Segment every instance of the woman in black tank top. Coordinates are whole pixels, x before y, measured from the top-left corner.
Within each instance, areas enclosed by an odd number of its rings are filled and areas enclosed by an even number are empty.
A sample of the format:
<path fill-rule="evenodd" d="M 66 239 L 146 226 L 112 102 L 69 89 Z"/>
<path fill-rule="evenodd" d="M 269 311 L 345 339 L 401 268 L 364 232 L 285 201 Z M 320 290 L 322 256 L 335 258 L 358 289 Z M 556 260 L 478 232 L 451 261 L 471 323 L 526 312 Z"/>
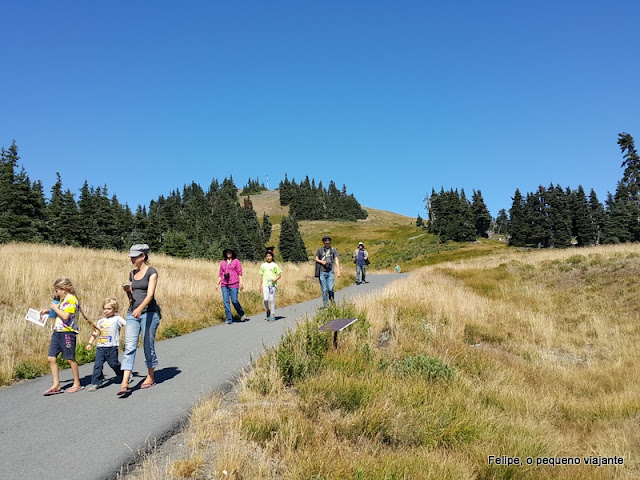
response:
<path fill-rule="evenodd" d="M 148 372 L 147 376 L 140 386 L 141 390 L 155 386 L 155 371 L 158 361 L 155 351 L 155 336 L 160 321 L 159 308 L 155 299 L 155 291 L 157 286 L 158 274 L 157 269 L 148 265 L 148 255 L 149 247 L 145 243 L 131 246 L 129 257 L 135 268 L 130 273 L 129 278 L 130 284 L 123 287 L 129 298 L 130 304 L 127 314 L 127 321 L 125 335 L 125 348 L 121 366 L 123 373 L 121 388 L 117 395 L 121 396 L 130 393 L 129 382 L 132 369 L 133 370 L 139 337 L 142 335 L 142 341 L 145 357 L 145 361 Z"/>

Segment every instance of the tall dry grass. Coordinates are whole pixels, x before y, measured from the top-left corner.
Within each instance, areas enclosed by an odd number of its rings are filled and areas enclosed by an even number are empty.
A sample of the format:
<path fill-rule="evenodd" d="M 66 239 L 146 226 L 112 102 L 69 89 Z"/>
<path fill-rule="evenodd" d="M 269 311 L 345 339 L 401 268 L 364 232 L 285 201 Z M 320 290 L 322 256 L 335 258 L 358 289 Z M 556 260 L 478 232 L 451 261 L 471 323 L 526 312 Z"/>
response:
<path fill-rule="evenodd" d="M 206 402 L 195 410 L 188 432 L 190 446 L 165 474 L 173 478 L 325 479 L 538 478 L 582 479 L 638 478 L 640 398 L 638 275 L 640 268 L 640 245 L 626 245 L 577 250 L 518 251 L 420 269 L 408 279 L 397 281 L 383 291 L 358 299 L 335 314 L 359 315 L 358 326 L 342 333 L 338 350 L 328 349 L 317 364 L 312 356 L 318 344 L 311 328 L 302 328 L 278 348 L 266 353 L 238 386 L 239 401 L 231 405 Z M 535 466 L 536 459 L 590 456 L 622 457 L 623 466 Z M 488 465 L 488 455 L 532 458 L 534 465 L 508 466 Z M 291 378 L 282 367 L 284 362 L 304 363 L 309 368 Z M 181 472 L 180 465 L 194 465 Z"/>
<path fill-rule="evenodd" d="M 132 268 L 126 252 L 103 251 L 38 244 L 0 244 L 0 285 L 4 286 L 0 291 L 0 349 L 3 353 L 0 359 L 0 385 L 10 384 L 15 378 L 16 366 L 27 366 L 31 372 L 48 372 L 46 359 L 52 323 L 43 329 L 24 320 L 28 308 L 47 309 L 54 294 L 52 286 L 55 279 L 62 276 L 69 276 L 76 287 L 83 311 L 94 321 L 102 317 L 101 304 L 106 297 L 116 297 L 120 302 L 122 316 L 126 313 L 127 298 L 121 288 Z M 163 310 L 163 319 L 158 334 L 160 339 L 186 333 L 224 321 L 224 311 L 220 292 L 214 291 L 220 262 L 201 260 L 186 260 L 150 253 L 150 264 L 158 269 L 159 277 L 156 297 Z M 317 281 L 313 276 L 314 269 L 312 263 L 302 264 L 282 263 L 283 276 L 279 284 L 276 306 L 284 306 L 317 297 L 321 294 Z M 245 291 L 240 294 L 240 301 L 249 315 L 259 315 L 264 311 L 258 262 L 243 262 Z M 79 344 L 88 341 L 91 332 L 84 320 L 80 320 Z M 347 269 L 336 285 L 340 288 L 354 281 L 354 273 Z"/>

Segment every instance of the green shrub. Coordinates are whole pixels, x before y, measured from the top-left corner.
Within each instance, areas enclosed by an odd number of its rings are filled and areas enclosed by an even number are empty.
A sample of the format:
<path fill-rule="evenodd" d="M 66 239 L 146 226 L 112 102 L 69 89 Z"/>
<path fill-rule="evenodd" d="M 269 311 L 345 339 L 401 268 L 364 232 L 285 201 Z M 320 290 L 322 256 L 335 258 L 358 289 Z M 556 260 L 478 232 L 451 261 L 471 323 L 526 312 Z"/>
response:
<path fill-rule="evenodd" d="M 27 361 L 23 361 L 14 366 L 14 379 L 32 379 L 42 375 L 45 373 L 46 369 L 40 365 Z"/>
<path fill-rule="evenodd" d="M 95 347 L 90 351 L 86 350 L 86 343 L 76 343 L 76 362 L 80 365 L 93 362 L 95 361 Z M 55 358 L 59 368 L 64 369 L 69 368 L 69 363 L 59 355 Z"/>
<path fill-rule="evenodd" d="M 318 332 L 318 325 L 314 322 L 309 321 L 301 325 L 294 331 L 286 334 L 276 352 L 276 362 L 282 378 L 286 385 L 291 385 L 296 381 L 304 378 L 309 374 L 318 370 L 322 362 L 324 356 L 330 345 L 331 332 Z"/>
<path fill-rule="evenodd" d="M 173 325 L 169 325 L 162 331 L 161 336 L 166 339 L 170 338 L 174 338 L 182 335 L 182 331 L 175 326 Z"/>
<path fill-rule="evenodd" d="M 394 364 L 394 369 L 397 375 L 404 376 L 417 375 L 424 376 L 430 380 L 448 380 L 452 378 L 454 373 L 454 368 L 444 363 L 436 357 L 430 357 L 423 354 L 418 354 L 414 356 L 409 355 Z"/>

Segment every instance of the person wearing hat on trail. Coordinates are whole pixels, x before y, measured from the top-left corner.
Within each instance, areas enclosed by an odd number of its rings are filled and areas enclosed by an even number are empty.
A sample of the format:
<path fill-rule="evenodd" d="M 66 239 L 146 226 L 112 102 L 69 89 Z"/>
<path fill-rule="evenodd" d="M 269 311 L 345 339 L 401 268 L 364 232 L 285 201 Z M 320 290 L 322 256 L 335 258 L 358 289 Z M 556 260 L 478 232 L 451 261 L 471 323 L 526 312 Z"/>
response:
<path fill-rule="evenodd" d="M 266 320 L 270 322 L 275 321 L 275 297 L 277 286 L 277 282 L 281 277 L 282 270 L 273 260 L 274 254 L 272 249 L 266 250 L 265 261 L 259 268 L 259 273 L 263 279 L 262 283 L 264 303 L 266 311 Z"/>
<path fill-rule="evenodd" d="M 316 251 L 315 262 L 316 270 L 315 275 L 319 280 L 322 292 L 323 307 L 327 308 L 329 301 L 334 302 L 334 270 L 336 277 L 340 277 L 340 270 L 339 257 L 337 249 L 331 247 L 331 238 L 328 234 L 323 237 L 323 246 Z"/>
<path fill-rule="evenodd" d="M 369 258 L 368 253 L 364 246 L 363 242 L 359 242 L 358 247 L 354 252 L 352 256 L 354 262 L 356 267 L 356 284 L 366 283 L 366 267 Z"/>
<path fill-rule="evenodd" d="M 129 273 L 129 284 L 125 284 L 123 288 L 127 294 L 130 304 L 126 318 L 125 341 L 124 353 L 121 364 L 123 375 L 121 388 L 117 395 L 122 396 L 130 393 L 129 382 L 134 365 L 139 336 L 141 336 L 148 373 L 140 388 L 145 389 L 155 386 L 155 368 L 159 365 L 155 349 L 155 335 L 160 322 L 160 307 L 156 304 L 155 295 L 158 279 L 158 273 L 156 269 L 148 264 L 148 258 L 149 246 L 145 244 L 137 244 L 130 247 L 129 258 L 135 269 Z"/>
<path fill-rule="evenodd" d="M 242 277 L 243 273 L 242 266 L 235 251 L 230 248 L 223 250 L 223 260 L 220 265 L 219 276 L 215 289 L 221 288 L 227 325 L 231 325 L 233 321 L 230 302 L 232 303 L 237 313 L 240 317 L 241 322 L 248 320 L 242 307 L 238 300 L 238 292 L 244 289 Z"/>

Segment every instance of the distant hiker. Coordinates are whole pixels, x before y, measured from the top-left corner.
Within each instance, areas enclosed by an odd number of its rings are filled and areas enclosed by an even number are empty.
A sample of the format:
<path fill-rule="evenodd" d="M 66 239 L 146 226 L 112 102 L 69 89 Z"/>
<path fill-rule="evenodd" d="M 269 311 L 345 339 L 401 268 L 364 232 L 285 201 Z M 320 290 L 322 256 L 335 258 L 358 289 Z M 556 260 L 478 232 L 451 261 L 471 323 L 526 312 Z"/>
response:
<path fill-rule="evenodd" d="M 55 395 L 63 392 L 60 387 L 59 372 L 57 361 L 58 353 L 69 363 L 73 377 L 73 385 L 63 391 L 67 393 L 76 393 L 83 389 L 80 382 L 78 365 L 76 361 L 76 342 L 78 331 L 76 321 L 78 317 L 79 305 L 76 291 L 70 279 L 62 276 L 54 281 L 55 296 L 50 308 L 42 310 L 41 314 L 49 313 L 50 318 L 55 318 L 54 328 L 48 352 L 48 359 L 53 381 L 53 386 L 44 392 L 45 396 Z"/>
<path fill-rule="evenodd" d="M 161 311 L 155 299 L 155 295 L 158 279 L 158 273 L 156 269 L 148 264 L 148 258 L 149 246 L 145 244 L 137 244 L 130 247 L 129 258 L 135 268 L 129 274 L 129 284 L 125 284 L 123 288 L 129 298 L 130 304 L 127 314 L 126 321 L 124 354 L 121 365 L 123 376 L 120 390 L 116 395 L 121 396 L 130 393 L 129 381 L 134 365 L 139 337 L 141 336 L 148 373 L 140 388 L 145 389 L 155 386 L 155 368 L 159 365 L 155 349 L 155 335 L 160 322 Z"/>
<path fill-rule="evenodd" d="M 107 298 L 102 304 L 104 317 L 97 322 L 98 331 L 93 332 L 86 347 L 88 351 L 92 351 L 94 340 L 96 343 L 96 353 L 92 378 L 88 391 L 96 391 L 104 381 L 103 366 L 106 361 L 114 372 L 117 377 L 122 376 L 121 364 L 118 359 L 118 349 L 120 342 L 120 335 L 121 327 L 126 327 L 126 320 L 117 314 L 119 307 L 117 300 L 114 298 Z"/>
<path fill-rule="evenodd" d="M 264 302 L 266 313 L 266 320 L 270 322 L 275 320 L 275 297 L 277 286 L 277 282 L 281 277 L 281 269 L 273 260 L 274 254 L 272 250 L 267 250 L 265 256 L 265 262 L 260 266 L 259 273 L 263 279 L 262 285 Z"/>
<path fill-rule="evenodd" d="M 236 252 L 232 248 L 228 248 L 223 251 L 223 260 L 220 265 L 219 272 L 219 277 L 216 286 L 216 291 L 220 286 L 222 294 L 226 318 L 226 324 L 231 325 L 233 321 L 230 302 L 232 303 L 237 313 L 240 317 L 241 322 L 248 320 L 243 309 L 238 300 L 238 292 L 244 289 L 242 277 L 243 273 L 242 266 L 240 262 L 237 258 Z"/>
<path fill-rule="evenodd" d="M 357 249 L 353 253 L 352 257 L 356 267 L 356 284 L 366 283 L 366 267 L 369 263 L 369 256 L 367 251 L 364 246 L 363 242 L 359 242 Z"/>
<path fill-rule="evenodd" d="M 322 294 L 323 306 L 327 307 L 330 301 L 334 301 L 334 269 L 338 279 L 340 276 L 340 267 L 337 249 L 331 247 L 331 238 L 327 233 L 322 240 L 324 245 L 317 250 L 315 258 L 316 266 L 315 276 L 318 278 L 321 286 Z"/>
<path fill-rule="evenodd" d="M 401 268 L 399 264 L 396 264 L 395 268 L 395 272 L 397 273 L 401 273 Z"/>

